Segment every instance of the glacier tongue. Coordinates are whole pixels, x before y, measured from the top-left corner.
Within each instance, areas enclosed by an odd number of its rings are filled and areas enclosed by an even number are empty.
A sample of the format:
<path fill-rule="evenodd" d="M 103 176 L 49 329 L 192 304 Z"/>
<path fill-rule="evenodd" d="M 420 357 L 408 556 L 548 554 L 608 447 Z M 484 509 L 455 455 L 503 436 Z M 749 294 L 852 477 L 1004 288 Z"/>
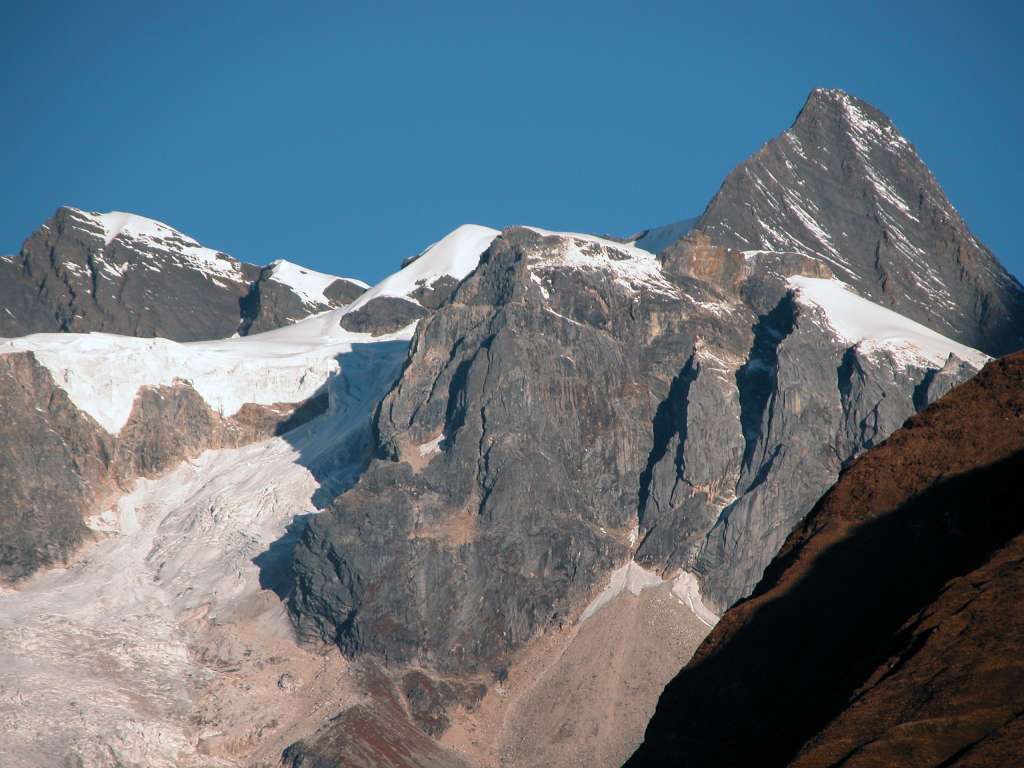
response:
<path fill-rule="evenodd" d="M 336 489 L 351 483 L 362 463 L 359 447 L 375 401 L 387 390 L 404 361 L 406 344 L 393 342 L 359 345 L 342 359 L 340 372 L 329 381 L 330 411 L 287 435 L 236 449 L 210 450 L 159 479 L 143 479 L 107 513 L 90 522 L 108 534 L 71 566 L 39 575 L 19 589 L 0 591 L 0 764 L 11 767 L 64 763 L 80 765 L 213 766 L 236 765 L 231 753 L 250 742 L 256 728 L 269 728 L 281 738 L 261 738 L 262 746 L 279 750 L 296 737 L 291 729 L 319 721 L 310 708 L 353 688 L 335 684 L 311 697 L 284 695 L 280 685 L 325 685 L 346 671 L 340 659 L 331 663 L 330 678 L 316 674 L 324 660 L 295 645 L 280 601 L 260 586 L 273 580 L 273 547 L 303 515 L 317 511 L 311 499 L 322 482 Z M 204 706 L 205 691 L 218 689 L 217 705 Z"/>

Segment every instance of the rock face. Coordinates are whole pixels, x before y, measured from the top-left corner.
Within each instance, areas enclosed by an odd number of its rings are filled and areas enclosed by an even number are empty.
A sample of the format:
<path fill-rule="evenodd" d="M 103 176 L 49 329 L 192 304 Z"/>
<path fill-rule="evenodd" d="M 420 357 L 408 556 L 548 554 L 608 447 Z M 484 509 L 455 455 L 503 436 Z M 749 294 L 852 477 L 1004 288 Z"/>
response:
<path fill-rule="evenodd" d="M 855 454 L 881 440 L 915 410 L 940 370 L 956 375 L 946 356 L 912 354 L 839 337 L 822 308 L 802 299 L 794 277 L 830 284 L 828 265 L 801 254 L 763 254 L 751 259 L 694 237 L 660 261 L 642 250 L 596 238 L 517 228 L 502 232 L 448 302 L 419 324 L 405 370 L 375 416 L 376 458 L 354 487 L 311 522 L 296 550 L 292 613 L 302 637 L 338 643 L 347 653 L 369 653 L 398 664 L 414 662 L 448 676 L 493 671 L 513 652 L 545 630 L 573 618 L 610 571 L 633 557 L 667 576 L 685 569 L 697 573 L 706 600 L 720 611 L 751 590 L 777 548 Z"/>
<path fill-rule="evenodd" d="M 1020 718 L 1024 708 L 1024 675 L 1019 660 L 1024 644 L 1024 618 L 1014 609 L 1024 592 L 1024 511 L 1019 479 L 1024 466 L 1024 353 L 990 362 L 980 374 L 913 418 L 889 439 L 854 462 L 792 535 L 766 572 L 753 597 L 728 611 L 691 661 L 664 692 L 643 744 L 627 765 L 898 766 L 1002 766 L 1020 763 L 1024 756 Z"/>
<path fill-rule="evenodd" d="M 269 406 L 245 405 L 234 417 L 222 418 L 186 383 L 160 387 L 144 387 L 138 392 L 130 417 L 117 436 L 107 433 L 92 417 L 78 409 L 32 353 L 0 355 L 0 411 L 3 417 L 0 429 L 0 581 L 18 581 L 44 566 L 65 562 L 91 534 L 84 518 L 101 511 L 137 477 L 152 477 L 209 448 L 240 446 L 294 427 L 326 410 L 326 396 L 319 396 L 304 404 Z"/>
<path fill-rule="evenodd" d="M 181 341 L 227 337 L 238 330 L 239 303 L 259 274 L 259 269 L 202 246 L 190 238 L 162 224 L 128 214 L 91 214 L 71 208 L 63 208 L 26 240 L 17 259 L 7 261 L 3 266 L 14 279 L 2 281 L 4 307 L 16 307 L 0 319 L 0 335 L 17 336 L 35 332 L 67 331 L 72 332 L 101 331 L 139 336 L 159 336 Z"/>
<path fill-rule="evenodd" d="M 695 226 L 716 243 L 740 250 L 798 251 L 825 260 L 838 276 L 867 297 L 952 338 L 996 356 L 1024 348 L 1024 289 L 971 233 L 917 153 L 886 116 L 868 104 L 838 90 L 820 89 L 813 91 L 792 127 L 771 141 L 730 174 Z"/>
<path fill-rule="evenodd" d="M 427 310 L 417 303 L 401 297 L 382 296 L 373 299 L 364 305 L 353 309 L 342 317 L 340 322 L 342 327 L 353 332 L 380 335 L 395 332 L 427 315 Z"/>
<path fill-rule="evenodd" d="M 225 338 L 233 334 L 268 330 L 353 301 L 367 286 L 361 282 L 315 273 L 284 261 L 262 269 L 201 245 L 191 238 L 159 222 L 126 213 L 97 214 L 64 207 L 26 240 L 18 257 L 0 257 L 0 337 L 13 337 L 40 332 L 103 332 L 186 341 Z"/>

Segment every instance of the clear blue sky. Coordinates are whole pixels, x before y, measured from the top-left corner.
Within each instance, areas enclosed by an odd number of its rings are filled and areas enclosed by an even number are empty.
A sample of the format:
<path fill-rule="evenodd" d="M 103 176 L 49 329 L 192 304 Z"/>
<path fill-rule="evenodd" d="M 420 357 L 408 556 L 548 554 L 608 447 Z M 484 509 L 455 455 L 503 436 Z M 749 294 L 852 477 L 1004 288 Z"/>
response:
<path fill-rule="evenodd" d="M 157 218 L 242 259 L 260 264 L 282 256 L 319 269 L 376 281 L 407 256 L 461 223 L 532 224 L 555 229 L 625 233 L 700 213 L 729 170 L 791 122 L 812 87 L 844 87 L 887 112 L 920 152 L 972 228 L 1018 276 L 1024 275 L 1024 253 L 1019 246 L 1024 168 L 1024 83 L 1020 49 L 1024 12 L 1010 2 L 800 3 L 480 3 L 307 3 L 219 2 L 139 3 L 7 1 L 0 10 L 0 170 L 0 252 L 15 252 L 23 239 L 62 203 L 92 210 L 128 210 Z"/>

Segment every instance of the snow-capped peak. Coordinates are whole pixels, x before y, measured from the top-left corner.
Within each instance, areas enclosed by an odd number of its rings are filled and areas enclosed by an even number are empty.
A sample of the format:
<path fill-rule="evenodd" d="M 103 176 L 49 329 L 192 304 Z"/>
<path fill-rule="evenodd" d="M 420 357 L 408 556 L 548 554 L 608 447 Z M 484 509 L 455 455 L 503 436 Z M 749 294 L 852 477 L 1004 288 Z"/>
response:
<path fill-rule="evenodd" d="M 96 224 L 104 233 L 104 245 L 108 246 L 116 240 L 135 241 L 174 254 L 199 270 L 209 274 L 238 280 L 242 279 L 238 262 L 219 251 L 203 246 L 193 238 L 159 221 L 127 212 L 115 211 L 104 213 L 88 212 L 70 208 L 79 216 Z"/>
<path fill-rule="evenodd" d="M 977 368 L 982 367 L 990 358 L 982 352 L 952 340 L 908 318 L 858 295 L 851 287 L 839 280 L 794 276 L 788 280 L 801 304 L 818 308 L 828 325 L 842 342 L 859 345 L 864 352 L 883 350 L 892 353 L 897 360 L 906 365 L 924 365 L 930 367 L 941 367 L 951 353 Z"/>
<path fill-rule="evenodd" d="M 164 239 L 173 237 L 178 238 L 190 244 L 199 245 L 197 241 L 175 229 L 161 222 L 131 213 L 116 211 L 100 214 L 81 212 L 84 216 L 94 219 L 101 225 L 105 232 L 104 239 L 107 246 L 117 237 L 123 234 L 133 237 L 144 237 Z"/>

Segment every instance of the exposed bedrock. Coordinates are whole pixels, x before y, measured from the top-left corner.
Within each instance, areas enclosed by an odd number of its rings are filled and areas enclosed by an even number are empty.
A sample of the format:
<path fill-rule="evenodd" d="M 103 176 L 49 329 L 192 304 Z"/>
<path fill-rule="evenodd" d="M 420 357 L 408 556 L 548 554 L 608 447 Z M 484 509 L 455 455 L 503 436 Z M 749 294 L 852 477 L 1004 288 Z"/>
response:
<path fill-rule="evenodd" d="M 291 611 L 302 638 L 337 643 L 349 654 L 369 653 L 394 664 L 415 663 L 445 676 L 499 670 L 507 656 L 547 629 L 574 618 L 613 570 L 631 557 L 669 577 L 683 568 L 697 574 L 707 602 L 720 611 L 750 591 L 784 538 L 834 480 L 843 464 L 913 414 L 937 369 L 910 364 L 882 350 L 861 351 L 838 339 L 818 311 L 796 301 L 785 280 L 793 274 L 828 275 L 827 266 L 795 254 L 764 254 L 741 268 L 746 276 L 681 261 L 671 270 L 616 243 L 516 228 L 504 231 L 448 302 L 419 324 L 404 371 L 375 415 L 376 457 L 356 484 L 310 523 L 297 547 Z M 719 248 L 718 258 L 738 264 L 735 256 Z"/>

